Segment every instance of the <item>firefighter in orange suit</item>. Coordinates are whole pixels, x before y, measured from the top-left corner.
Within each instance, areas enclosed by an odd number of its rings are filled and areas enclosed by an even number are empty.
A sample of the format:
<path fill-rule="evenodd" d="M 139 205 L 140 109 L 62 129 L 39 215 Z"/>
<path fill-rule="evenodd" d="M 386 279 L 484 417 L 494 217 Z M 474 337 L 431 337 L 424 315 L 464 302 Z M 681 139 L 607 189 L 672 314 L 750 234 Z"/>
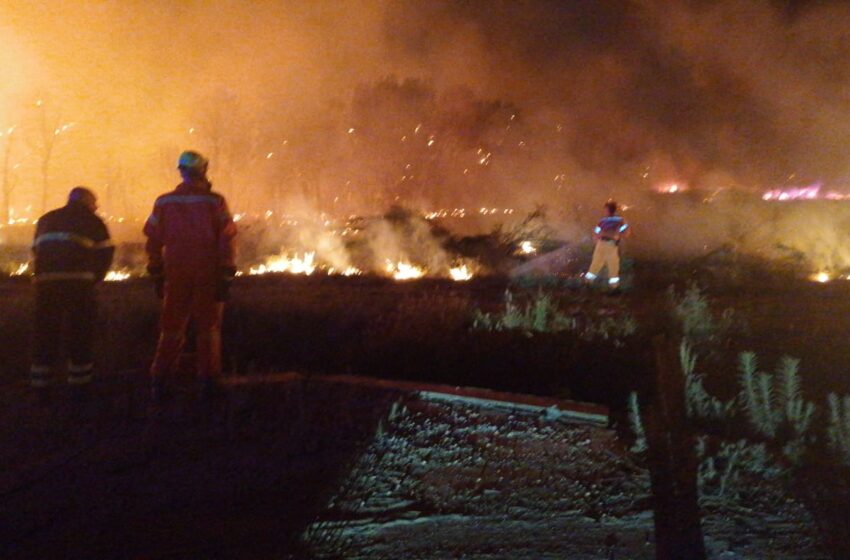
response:
<path fill-rule="evenodd" d="M 70 192 L 65 206 L 47 213 L 39 218 L 33 243 L 34 261 L 34 279 L 36 291 L 33 359 L 30 370 L 30 385 L 38 389 L 48 386 L 62 347 L 63 334 L 68 356 L 67 382 L 72 385 L 84 385 L 92 381 L 94 332 L 96 315 L 95 284 L 104 278 L 112 262 L 114 248 L 106 225 L 95 213 L 97 206 L 95 194 L 85 187 L 75 187 Z"/>
<path fill-rule="evenodd" d="M 227 298 L 230 284 L 236 273 L 234 243 L 236 227 L 223 196 L 213 192 L 207 174 L 208 161 L 197 152 L 187 151 L 180 155 L 177 166 L 183 180 L 174 190 L 158 197 L 144 227 L 144 232 L 147 238 L 148 272 L 154 280 L 158 296 L 163 298 L 158 346 L 150 369 L 152 397 L 156 402 L 162 400 L 165 392 L 165 381 L 176 365 L 182 349 L 188 321 L 192 317 L 196 331 L 197 369 L 205 396 L 213 392 L 221 375 L 221 327 L 224 302 Z"/>

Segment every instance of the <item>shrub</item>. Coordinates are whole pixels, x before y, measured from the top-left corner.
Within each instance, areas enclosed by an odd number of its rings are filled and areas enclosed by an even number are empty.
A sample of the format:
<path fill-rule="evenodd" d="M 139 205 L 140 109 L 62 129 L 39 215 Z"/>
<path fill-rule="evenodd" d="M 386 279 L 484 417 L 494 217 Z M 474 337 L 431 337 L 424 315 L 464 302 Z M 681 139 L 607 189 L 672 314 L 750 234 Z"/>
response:
<path fill-rule="evenodd" d="M 707 438 L 703 437 L 698 440 L 696 451 L 700 462 L 698 470 L 698 485 L 701 499 L 712 498 L 737 498 L 746 485 L 746 478 L 752 476 L 763 478 L 773 478 L 782 474 L 782 470 L 774 466 L 775 461 L 767 450 L 765 444 L 753 444 L 743 439 L 736 442 L 721 442 L 716 453 L 712 454 L 708 453 Z"/>
<path fill-rule="evenodd" d="M 581 321 L 575 317 L 562 313 L 552 295 L 542 290 L 538 290 L 535 296 L 523 306 L 517 304 L 511 291 L 506 289 L 504 300 L 504 311 L 496 314 L 487 313 L 477 309 L 473 313 L 473 329 L 491 331 L 520 331 L 529 337 L 535 333 L 549 333 L 572 332 L 587 340 L 599 339 L 614 340 L 634 334 L 637 330 L 637 323 L 631 315 L 625 314 L 615 317 L 604 317 L 593 320 Z"/>
<path fill-rule="evenodd" d="M 807 436 L 815 411 L 815 405 L 804 400 L 801 394 L 799 375 L 799 360 L 787 356 L 782 358 L 776 375 L 757 371 L 756 355 L 751 352 L 741 353 L 739 360 L 740 381 L 741 385 L 740 400 L 752 427 L 760 434 L 771 439 L 782 439 L 786 442 L 783 448 L 783 453 L 792 463 L 797 464 L 802 460 Z"/>
<path fill-rule="evenodd" d="M 777 381 L 780 385 L 778 393 L 778 405 L 784 408 L 783 421 L 788 422 L 792 435 L 790 445 L 803 440 L 809 430 L 815 411 L 814 403 L 804 401 L 801 393 L 799 372 L 799 360 L 785 355 L 781 360 L 778 374 L 779 378 Z"/>
<path fill-rule="evenodd" d="M 751 425 L 760 433 L 770 438 L 774 438 L 781 418 L 778 411 L 773 408 L 772 403 L 774 399 L 774 395 L 771 376 L 766 373 L 757 371 L 756 355 L 751 352 L 744 352 L 739 357 L 739 366 L 741 390 L 740 397 Z"/>
<path fill-rule="evenodd" d="M 700 346 L 715 343 L 725 336 L 731 328 L 734 322 L 734 312 L 731 308 L 724 310 L 719 320 L 715 318 L 707 299 L 700 288 L 695 284 L 691 284 L 680 296 L 673 286 L 668 289 L 667 296 L 672 309 L 672 315 L 679 324 L 683 334 L 690 344 Z"/>
<path fill-rule="evenodd" d="M 641 419 L 637 395 L 637 392 L 631 392 L 628 401 L 628 414 L 631 426 L 635 437 L 635 441 L 630 450 L 635 453 L 641 453 L 647 450 L 647 443 L 645 431 Z"/>
<path fill-rule="evenodd" d="M 741 388 L 740 399 L 752 426 L 761 434 L 772 439 L 777 437 L 781 427 L 787 427 L 791 433 L 791 439 L 802 439 L 808 431 L 815 411 L 814 403 L 804 401 L 801 395 L 798 371 L 800 361 L 789 357 L 783 357 L 776 376 L 763 372 L 757 371 L 757 363 L 755 353 L 745 352 L 739 356 L 739 365 Z"/>
<path fill-rule="evenodd" d="M 695 373 L 696 357 L 686 339 L 682 340 L 679 354 L 682 371 L 685 378 L 686 406 L 688 416 L 692 418 L 721 421 L 730 418 L 735 409 L 735 400 L 733 399 L 725 403 L 707 392 L 704 386 L 701 375 Z"/>
<path fill-rule="evenodd" d="M 828 398 L 830 412 L 830 416 L 828 430 L 828 436 L 830 448 L 835 452 L 844 464 L 850 466 L 850 396 L 845 395 L 841 400 L 836 393 L 829 393 Z"/>

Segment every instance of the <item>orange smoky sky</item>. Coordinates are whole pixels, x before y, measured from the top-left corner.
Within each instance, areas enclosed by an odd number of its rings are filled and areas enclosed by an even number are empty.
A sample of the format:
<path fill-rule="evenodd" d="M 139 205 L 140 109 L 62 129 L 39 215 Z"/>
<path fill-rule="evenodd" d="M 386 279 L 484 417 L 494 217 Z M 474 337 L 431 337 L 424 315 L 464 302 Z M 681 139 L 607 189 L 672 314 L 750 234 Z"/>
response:
<path fill-rule="evenodd" d="M 388 0 L 306 1 L 5 0 L 0 6 L 0 128 L 15 127 L 16 140 L 7 147 L 15 164 L 11 206 L 40 208 L 46 130 L 58 130 L 47 167 L 48 205 L 56 205 L 73 184 L 88 184 L 101 194 L 107 212 L 143 216 L 151 197 L 175 184 L 174 162 L 180 150 L 194 147 L 211 156 L 213 180 L 238 209 L 285 208 L 290 200 L 328 211 L 400 202 L 422 206 L 457 203 L 561 203 L 567 197 L 598 197 L 650 188 L 655 181 L 681 181 L 692 185 L 758 188 L 790 179 L 850 182 L 850 98 L 850 8 L 839 2 L 720 1 L 707 4 L 682 0 L 575 2 L 518 0 L 402 2 Z"/>

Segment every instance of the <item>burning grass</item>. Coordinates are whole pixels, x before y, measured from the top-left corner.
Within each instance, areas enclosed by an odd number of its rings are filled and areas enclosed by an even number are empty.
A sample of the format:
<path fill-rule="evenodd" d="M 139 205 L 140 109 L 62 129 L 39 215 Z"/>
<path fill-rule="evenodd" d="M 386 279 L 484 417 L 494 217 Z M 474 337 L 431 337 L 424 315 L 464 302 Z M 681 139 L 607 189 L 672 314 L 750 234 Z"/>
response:
<path fill-rule="evenodd" d="M 327 219 L 321 221 L 280 217 L 270 212 L 257 216 L 237 215 L 240 226 L 238 276 L 275 275 L 379 276 L 399 281 L 440 278 L 464 282 L 480 276 L 501 272 L 537 254 L 541 242 L 520 239 L 526 232 L 522 228 L 508 232 L 498 229 L 486 235 L 476 236 L 474 242 L 467 238 L 454 236 L 426 216 L 400 208 L 392 208 L 384 216 L 368 217 L 352 217 L 342 223 Z M 107 281 L 120 281 L 145 275 L 145 257 L 142 243 L 123 243 L 118 246 L 114 267 L 107 277 Z M 28 245 L 20 244 L 13 246 L 3 246 L 0 255 L 0 271 L 10 276 L 26 276 L 32 272 Z"/>

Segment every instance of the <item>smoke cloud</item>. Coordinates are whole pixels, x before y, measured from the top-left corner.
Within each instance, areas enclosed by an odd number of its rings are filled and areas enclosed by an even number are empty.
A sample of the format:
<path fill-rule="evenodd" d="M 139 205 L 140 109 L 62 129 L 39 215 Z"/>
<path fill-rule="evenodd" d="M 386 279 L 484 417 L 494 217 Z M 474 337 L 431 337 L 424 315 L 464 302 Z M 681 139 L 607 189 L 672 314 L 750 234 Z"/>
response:
<path fill-rule="evenodd" d="M 443 207 L 513 207 L 522 210 L 544 203 L 570 236 L 584 231 L 609 195 L 643 212 L 645 225 L 658 220 L 650 190 L 672 182 L 711 193 L 719 189 L 758 190 L 821 181 L 839 190 L 850 184 L 850 34 L 850 8 L 843 2 L 639 0 L 567 3 L 555 0 L 394 2 L 389 0 L 323 1 L 181 1 L 7 0 L 0 5 L 0 130 L 15 126 L 16 141 L 0 136 L 0 154 L 10 151 L 6 198 L 18 214 L 39 214 L 47 187 L 46 206 L 58 205 L 71 185 L 88 184 L 100 194 L 103 209 L 114 215 L 144 218 L 153 197 L 176 184 L 174 160 L 181 149 L 200 149 L 210 156 L 213 182 L 238 212 L 376 214 L 394 203 L 427 210 Z M 707 217 L 690 219 L 691 225 L 705 221 L 706 234 L 680 238 L 692 250 L 727 239 L 728 229 Z M 729 211 L 720 222 L 738 223 L 747 217 L 733 206 L 689 209 L 707 216 Z"/>

